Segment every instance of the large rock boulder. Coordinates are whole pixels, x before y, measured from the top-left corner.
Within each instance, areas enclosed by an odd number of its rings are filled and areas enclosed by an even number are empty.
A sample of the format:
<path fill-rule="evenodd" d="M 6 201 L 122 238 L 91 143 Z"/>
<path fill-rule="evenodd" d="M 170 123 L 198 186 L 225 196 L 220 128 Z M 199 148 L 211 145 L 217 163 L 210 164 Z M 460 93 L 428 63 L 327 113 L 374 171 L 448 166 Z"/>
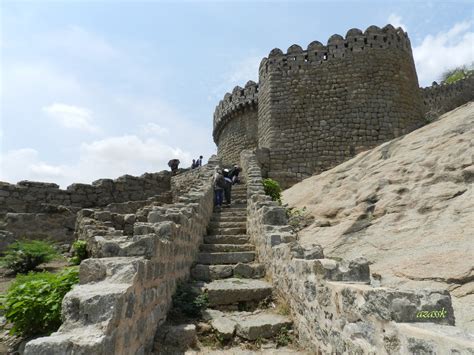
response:
<path fill-rule="evenodd" d="M 309 178 L 283 192 L 283 199 L 290 207 L 305 208 L 314 218 L 314 223 L 299 232 L 300 242 L 304 247 L 317 243 L 323 247 L 326 257 L 333 258 L 354 259 L 362 256 L 369 261 L 372 274 L 380 285 L 402 289 L 425 289 L 429 288 L 450 290 L 452 297 L 457 326 L 474 331 L 474 319 L 471 314 L 474 307 L 474 272 L 472 258 L 474 254 L 474 244 L 472 238 L 474 234 L 474 200 L 473 195 L 474 169 L 472 155 L 472 142 L 474 138 L 474 102 L 443 115 L 440 119 L 405 136 L 383 144 L 317 176 Z"/>

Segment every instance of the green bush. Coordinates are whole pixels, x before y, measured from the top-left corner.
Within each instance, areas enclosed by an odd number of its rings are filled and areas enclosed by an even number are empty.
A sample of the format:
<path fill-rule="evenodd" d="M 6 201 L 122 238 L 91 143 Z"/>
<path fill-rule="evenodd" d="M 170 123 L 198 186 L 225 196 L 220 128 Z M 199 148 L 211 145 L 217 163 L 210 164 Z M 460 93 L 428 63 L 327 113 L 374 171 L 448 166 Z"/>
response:
<path fill-rule="evenodd" d="M 263 180 L 264 190 L 265 190 L 265 194 L 271 197 L 273 201 L 277 201 L 281 204 L 281 194 L 282 190 L 278 182 L 272 179 L 268 178 Z"/>
<path fill-rule="evenodd" d="M 445 71 L 442 75 L 441 81 L 446 84 L 451 84 L 463 79 L 464 79 L 472 75 L 474 75 L 474 63 L 470 64 L 472 65 L 467 65 L 459 67 L 449 70 Z"/>
<path fill-rule="evenodd" d="M 47 335 L 57 330 L 61 324 L 61 303 L 64 296 L 79 280 L 77 267 L 72 267 L 66 269 L 60 273 L 56 274 L 46 272 L 38 273 L 30 273 L 26 275 L 18 275 L 8 291 L 2 305 L 5 317 L 13 326 L 10 333 L 24 336 L 43 335 Z"/>
<path fill-rule="evenodd" d="M 77 240 L 72 244 L 73 255 L 70 259 L 70 262 L 74 265 L 78 265 L 80 264 L 82 260 L 86 259 L 89 257 L 87 249 L 87 242 L 83 240 Z"/>
<path fill-rule="evenodd" d="M 294 342 L 294 338 L 292 334 L 291 335 L 287 327 L 282 327 L 277 335 L 276 334 L 275 340 L 277 345 L 277 349 L 279 347 L 289 346 L 288 345 Z"/>
<path fill-rule="evenodd" d="M 26 273 L 35 269 L 40 264 L 59 258 L 61 256 L 51 243 L 39 240 L 32 240 L 30 241 L 19 241 L 9 245 L 4 257 L 0 258 L 0 265 L 9 269 L 16 273 Z"/>
<path fill-rule="evenodd" d="M 177 287 L 176 291 L 172 298 L 173 302 L 172 316 L 178 319 L 180 315 L 184 315 L 193 318 L 197 318 L 201 316 L 201 311 L 207 308 L 209 303 L 207 293 L 198 294 L 188 283 L 180 283 Z"/>
<path fill-rule="evenodd" d="M 288 219 L 288 223 L 292 228 L 294 232 L 297 232 L 308 226 L 313 223 L 314 219 L 312 215 L 307 212 L 306 207 L 299 209 L 294 207 L 292 208 L 287 208 L 286 211 Z"/>

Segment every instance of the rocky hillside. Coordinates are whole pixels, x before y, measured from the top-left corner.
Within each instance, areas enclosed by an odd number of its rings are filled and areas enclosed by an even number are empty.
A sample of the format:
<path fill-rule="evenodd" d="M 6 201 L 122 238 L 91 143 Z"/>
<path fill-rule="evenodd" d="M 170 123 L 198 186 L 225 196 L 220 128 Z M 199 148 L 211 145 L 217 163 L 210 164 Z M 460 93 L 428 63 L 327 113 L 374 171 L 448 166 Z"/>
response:
<path fill-rule="evenodd" d="M 314 217 L 313 223 L 298 233 L 302 244 L 321 244 L 327 256 L 333 257 L 352 258 L 364 256 L 372 263 L 371 268 L 374 283 L 403 289 L 444 288 L 451 292 L 455 311 L 456 325 L 474 333 L 474 216 L 474 198 L 473 193 L 474 171 L 473 159 L 474 119 L 474 101 L 444 115 L 438 120 L 405 136 L 391 141 L 369 151 L 364 152 L 333 169 L 307 179 L 283 192 L 283 201 L 293 207 L 304 208 Z"/>

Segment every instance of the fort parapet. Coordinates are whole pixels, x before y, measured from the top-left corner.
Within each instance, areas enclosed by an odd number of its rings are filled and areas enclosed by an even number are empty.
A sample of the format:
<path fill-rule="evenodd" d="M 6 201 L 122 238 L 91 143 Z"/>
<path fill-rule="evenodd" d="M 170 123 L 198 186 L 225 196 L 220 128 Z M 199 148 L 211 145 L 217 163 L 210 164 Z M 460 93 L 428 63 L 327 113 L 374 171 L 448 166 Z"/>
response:
<path fill-rule="evenodd" d="M 286 53 L 276 47 L 261 62 L 259 69 L 259 84 L 249 82 L 244 89 L 237 87 L 220 102 L 214 113 L 214 140 L 218 147 L 218 155 L 225 164 L 238 162 L 239 153 L 244 149 L 263 148 L 268 152 L 268 176 L 279 181 L 283 187 L 287 187 L 307 177 L 331 168 L 362 151 L 412 131 L 426 123 L 425 114 L 432 109 L 433 103 L 451 107 L 446 101 L 460 103 L 470 101 L 459 92 L 466 92 L 467 85 L 458 84 L 459 89 L 453 90 L 449 99 L 443 99 L 436 89 L 420 89 L 416 72 L 409 37 L 402 29 L 388 25 L 382 28 L 371 26 L 364 31 L 351 28 L 344 37 L 337 34 L 331 36 L 325 45 L 317 41 L 311 42 L 305 49 L 295 44 L 289 47 Z"/>
<path fill-rule="evenodd" d="M 213 135 L 214 141 L 218 147 L 218 154 L 224 163 L 228 164 L 237 163 L 240 158 L 240 153 L 242 150 L 256 147 L 257 143 L 257 124 L 258 84 L 252 81 L 248 81 L 244 88 L 237 86 L 233 89 L 232 94 L 227 93 L 217 106 L 214 115 L 214 126 Z"/>
<path fill-rule="evenodd" d="M 444 84 L 438 85 L 435 81 L 432 86 L 420 89 L 423 97 L 424 109 L 428 120 L 432 120 L 449 111 L 467 102 L 474 100 L 474 75 L 470 75 L 470 76 L 451 84 Z"/>

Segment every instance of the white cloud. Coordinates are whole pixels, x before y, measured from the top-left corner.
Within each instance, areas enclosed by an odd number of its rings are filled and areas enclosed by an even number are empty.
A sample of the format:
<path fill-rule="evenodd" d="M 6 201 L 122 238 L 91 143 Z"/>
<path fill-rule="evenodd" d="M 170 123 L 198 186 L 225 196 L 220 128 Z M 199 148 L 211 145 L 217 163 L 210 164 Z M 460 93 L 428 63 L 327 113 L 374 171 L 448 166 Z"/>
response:
<path fill-rule="evenodd" d="M 50 105 L 41 109 L 63 126 L 67 128 L 76 129 L 92 132 L 96 132 L 99 130 L 97 126 L 93 124 L 92 113 L 89 109 L 76 106 L 58 103 L 54 103 Z"/>
<path fill-rule="evenodd" d="M 152 165 L 158 165 L 173 158 L 181 158 L 186 162 L 190 162 L 190 155 L 177 148 L 172 147 L 162 143 L 155 139 L 142 139 L 134 135 L 124 135 L 126 136 L 112 137 L 101 140 L 95 141 L 89 144 L 85 143 L 81 146 L 82 158 L 83 161 L 96 161 L 97 163 L 115 165 L 115 164 L 134 165 L 135 162 L 142 162 Z"/>
<path fill-rule="evenodd" d="M 88 60 L 108 61 L 118 57 L 119 53 L 107 40 L 96 33 L 92 33 L 81 27 L 73 25 L 59 31 L 39 34 L 35 36 L 36 40 L 41 42 L 46 48 L 55 51 L 59 50 L 63 53 L 67 53 L 77 58 Z"/>
<path fill-rule="evenodd" d="M 54 166 L 46 164 L 39 159 L 39 153 L 35 149 L 25 148 L 24 149 L 12 150 L 0 155 L 0 180 L 12 182 L 12 183 L 23 180 L 32 180 L 51 181 L 64 178 L 66 170 L 61 166 Z"/>
<path fill-rule="evenodd" d="M 146 172 L 155 172 L 168 169 L 167 162 L 175 157 L 181 161 L 180 167 L 189 167 L 191 163 L 191 154 L 179 148 L 165 144 L 153 138 L 143 139 L 134 135 L 123 135 L 125 136 L 109 137 L 104 139 L 82 144 L 80 150 L 79 159 L 71 164 L 63 165 L 52 165 L 42 160 L 38 151 L 30 148 L 11 150 L 0 156 L 0 180 L 15 183 L 21 180 L 27 180 L 53 182 L 57 183 L 63 188 L 75 182 L 90 183 L 94 180 L 101 178 L 116 178 L 124 174 L 141 175 Z"/>
<path fill-rule="evenodd" d="M 252 80 L 256 82 L 258 81 L 258 72 L 259 66 L 263 56 L 253 56 L 244 59 L 240 61 L 233 64 L 230 71 L 227 74 L 227 82 L 232 85 L 239 85 L 243 86 L 247 81 Z"/>
<path fill-rule="evenodd" d="M 402 22 L 402 17 L 396 14 L 397 13 L 393 13 L 389 15 L 388 19 L 388 23 L 392 24 L 395 28 L 401 27 L 406 33 L 407 30 L 407 26 L 403 23 Z"/>
<path fill-rule="evenodd" d="M 39 162 L 40 163 L 30 164 L 29 168 L 32 173 L 37 176 L 59 177 L 65 176 L 64 175 L 63 167 L 50 165 L 43 162 Z"/>
<path fill-rule="evenodd" d="M 148 123 L 141 126 L 140 129 L 140 133 L 146 135 L 152 135 L 161 136 L 169 134 L 169 130 L 153 122 L 148 122 Z"/>
<path fill-rule="evenodd" d="M 429 86 L 433 80 L 439 81 L 441 74 L 447 70 L 474 62 L 474 33 L 472 29 L 473 22 L 464 21 L 456 24 L 446 32 L 440 32 L 435 35 L 429 35 L 425 37 L 420 45 L 413 48 L 413 52 L 419 80 L 421 86 Z"/>
<path fill-rule="evenodd" d="M 218 84 L 211 88 L 212 95 L 207 96 L 209 101 L 217 101 L 217 102 L 223 98 L 226 92 L 232 92 L 233 88 L 238 85 L 242 87 L 250 80 L 258 83 L 258 71 L 261 60 L 266 55 L 257 55 L 248 57 L 231 63 L 227 72 L 225 72 Z"/>

